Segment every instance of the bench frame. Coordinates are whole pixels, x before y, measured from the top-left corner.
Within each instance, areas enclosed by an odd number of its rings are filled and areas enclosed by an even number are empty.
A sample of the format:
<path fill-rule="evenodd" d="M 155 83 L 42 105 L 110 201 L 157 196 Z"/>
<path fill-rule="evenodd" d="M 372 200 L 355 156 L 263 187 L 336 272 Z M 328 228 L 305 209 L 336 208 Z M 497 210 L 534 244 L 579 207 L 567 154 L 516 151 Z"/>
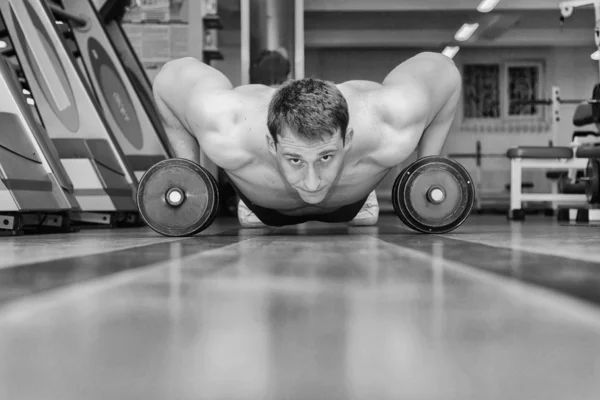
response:
<path fill-rule="evenodd" d="M 578 170 L 586 168 L 588 159 L 575 157 L 568 159 L 545 159 L 523 158 L 511 158 L 511 175 L 510 206 L 509 219 L 523 219 L 524 215 L 522 211 L 522 203 L 528 201 L 551 202 L 553 210 L 557 208 L 559 203 L 563 203 L 576 204 L 580 203 L 587 204 L 587 199 L 585 194 L 562 194 L 558 193 L 558 181 L 553 179 L 550 193 L 522 193 L 522 169 L 569 170 L 569 174 L 574 173 Z"/>

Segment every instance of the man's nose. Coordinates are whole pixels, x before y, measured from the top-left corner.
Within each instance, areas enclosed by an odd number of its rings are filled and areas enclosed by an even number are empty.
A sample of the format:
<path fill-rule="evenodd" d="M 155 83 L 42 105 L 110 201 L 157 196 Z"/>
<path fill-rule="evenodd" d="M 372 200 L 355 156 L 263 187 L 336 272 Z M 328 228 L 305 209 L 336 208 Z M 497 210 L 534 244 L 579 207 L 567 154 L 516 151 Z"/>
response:
<path fill-rule="evenodd" d="M 320 179 L 319 175 L 317 171 L 314 167 L 309 167 L 309 169 L 306 177 L 304 181 L 305 186 L 306 190 L 311 191 L 316 191 L 318 188 L 320 183 Z"/>

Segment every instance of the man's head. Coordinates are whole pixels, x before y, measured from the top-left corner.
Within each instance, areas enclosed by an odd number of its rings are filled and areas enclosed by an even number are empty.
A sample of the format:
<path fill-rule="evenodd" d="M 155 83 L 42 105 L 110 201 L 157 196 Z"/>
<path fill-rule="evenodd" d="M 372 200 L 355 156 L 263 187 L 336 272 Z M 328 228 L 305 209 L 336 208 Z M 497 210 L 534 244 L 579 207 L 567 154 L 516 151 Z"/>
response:
<path fill-rule="evenodd" d="M 333 83 L 316 79 L 308 78 L 287 82 L 277 90 L 270 103 L 268 113 L 268 128 L 270 133 L 267 137 L 269 149 L 276 158 L 284 177 L 306 203 L 317 204 L 323 200 L 341 172 L 345 155 L 352 141 L 352 130 L 348 128 L 349 118 L 348 105 L 343 95 Z"/>

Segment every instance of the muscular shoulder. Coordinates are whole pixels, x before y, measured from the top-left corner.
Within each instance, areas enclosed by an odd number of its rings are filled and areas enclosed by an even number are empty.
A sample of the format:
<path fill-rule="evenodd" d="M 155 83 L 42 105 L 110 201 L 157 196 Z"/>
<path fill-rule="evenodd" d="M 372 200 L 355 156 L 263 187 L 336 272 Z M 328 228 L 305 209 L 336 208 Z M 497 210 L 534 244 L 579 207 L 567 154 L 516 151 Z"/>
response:
<path fill-rule="evenodd" d="M 415 83 L 407 83 L 404 85 L 400 85 L 393 87 L 382 87 L 374 97 L 376 97 L 378 110 L 383 123 L 399 130 L 406 129 L 412 127 L 420 127 L 424 128 L 430 116 L 432 101 L 426 89 L 420 85 Z"/>
<path fill-rule="evenodd" d="M 201 148 L 216 164 L 228 171 L 238 170 L 249 164 L 255 157 L 254 148 L 258 142 L 264 142 L 256 139 L 257 130 L 252 128 L 257 124 L 266 126 L 267 105 L 269 100 L 267 91 L 256 88 L 237 88 L 233 90 L 195 91 L 191 93 L 186 109 L 186 119 L 190 130 L 199 140 Z"/>
<path fill-rule="evenodd" d="M 256 109 L 260 109 L 266 118 L 267 105 L 272 95 L 272 89 L 261 85 L 246 85 L 230 90 L 217 89 L 215 90 L 202 90 L 201 88 L 194 90 L 190 93 L 186 111 L 187 119 L 194 122 L 197 128 L 201 128 L 205 130 L 217 131 L 225 133 L 235 125 L 242 123 L 246 119 L 248 114 L 256 114 Z"/>
<path fill-rule="evenodd" d="M 382 124 L 399 129 L 417 124 L 426 118 L 428 110 L 429 99 L 427 91 L 414 82 L 407 81 L 403 84 L 391 88 L 375 82 L 367 81 L 350 81 L 337 85 L 348 101 L 350 109 L 366 110 Z"/>

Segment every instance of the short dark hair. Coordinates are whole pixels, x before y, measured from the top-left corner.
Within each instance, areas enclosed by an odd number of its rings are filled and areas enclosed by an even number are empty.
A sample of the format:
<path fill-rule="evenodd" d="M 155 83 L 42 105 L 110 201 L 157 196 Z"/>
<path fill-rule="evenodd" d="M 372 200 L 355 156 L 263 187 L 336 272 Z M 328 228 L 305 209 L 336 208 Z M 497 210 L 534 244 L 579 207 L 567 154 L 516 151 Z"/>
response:
<path fill-rule="evenodd" d="M 267 125 L 273 140 L 277 145 L 277 135 L 281 135 L 282 129 L 287 125 L 299 138 L 311 141 L 316 141 L 323 138 L 324 134 L 330 137 L 334 135 L 337 129 L 341 130 L 342 139 L 345 143 L 345 136 L 349 121 L 349 114 L 347 102 L 340 90 L 331 82 L 313 78 L 306 78 L 290 81 L 278 88 L 269 104 Z"/>

